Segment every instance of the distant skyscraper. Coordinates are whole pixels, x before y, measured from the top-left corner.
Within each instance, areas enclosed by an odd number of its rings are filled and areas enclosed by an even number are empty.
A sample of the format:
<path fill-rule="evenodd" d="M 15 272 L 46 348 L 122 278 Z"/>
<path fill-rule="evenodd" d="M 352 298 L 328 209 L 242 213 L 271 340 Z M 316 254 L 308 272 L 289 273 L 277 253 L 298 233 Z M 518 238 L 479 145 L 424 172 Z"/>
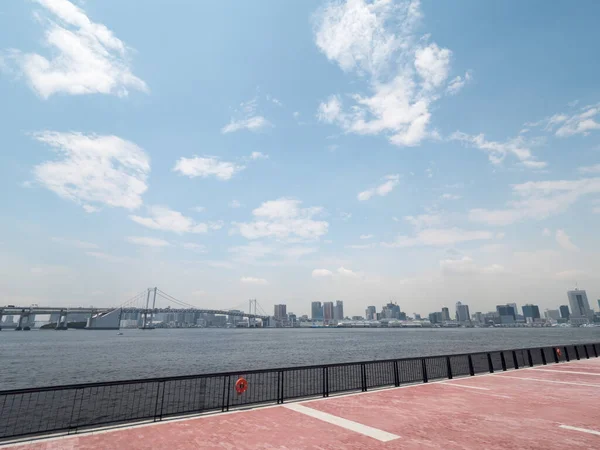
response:
<path fill-rule="evenodd" d="M 442 316 L 442 321 L 449 321 L 451 320 L 449 312 L 449 308 L 445 307 L 443 307 L 441 312 Z"/>
<path fill-rule="evenodd" d="M 560 318 L 560 314 L 559 310 L 555 309 L 556 310 L 551 310 L 547 309 L 544 314 L 546 319 L 558 320 Z"/>
<path fill-rule="evenodd" d="M 531 304 L 527 304 L 522 307 L 523 315 L 526 321 L 528 317 L 532 319 L 537 319 L 541 318 L 539 310 L 539 306 Z"/>
<path fill-rule="evenodd" d="M 323 320 L 325 321 L 329 321 L 333 320 L 334 316 L 334 309 L 333 302 L 324 302 L 323 305 Z"/>
<path fill-rule="evenodd" d="M 456 320 L 459 322 L 469 322 L 470 320 L 470 316 L 469 309 L 468 305 L 464 305 L 460 302 L 456 302 Z"/>
<path fill-rule="evenodd" d="M 474 319 L 476 323 L 484 323 L 485 321 L 484 317 L 482 312 L 476 312 L 473 316 Z"/>
<path fill-rule="evenodd" d="M 507 305 L 512 307 L 514 311 L 515 317 L 515 321 L 518 314 L 518 309 L 516 303 L 507 303 Z"/>
<path fill-rule="evenodd" d="M 343 320 L 344 316 L 343 309 L 343 301 L 337 300 L 334 309 L 333 316 L 334 320 Z"/>
<path fill-rule="evenodd" d="M 581 323 L 585 322 L 585 319 L 593 323 L 593 311 L 590 309 L 586 292 L 585 290 L 580 290 L 576 289 L 572 291 L 568 291 L 568 296 L 570 308 L 570 319 L 573 324 L 574 321 Z"/>
<path fill-rule="evenodd" d="M 311 303 L 311 318 L 314 320 L 323 320 L 323 310 L 321 302 L 317 301 Z"/>
<path fill-rule="evenodd" d="M 376 307 L 374 306 L 369 306 L 366 308 L 365 315 L 365 319 L 368 320 L 376 320 Z"/>
<path fill-rule="evenodd" d="M 274 316 L 276 320 L 283 320 L 287 319 L 287 313 L 286 309 L 287 309 L 285 304 L 281 304 L 277 305 L 274 305 Z"/>
<path fill-rule="evenodd" d="M 561 317 L 565 319 L 569 319 L 570 315 L 569 309 L 568 305 L 561 305 L 559 308 Z"/>

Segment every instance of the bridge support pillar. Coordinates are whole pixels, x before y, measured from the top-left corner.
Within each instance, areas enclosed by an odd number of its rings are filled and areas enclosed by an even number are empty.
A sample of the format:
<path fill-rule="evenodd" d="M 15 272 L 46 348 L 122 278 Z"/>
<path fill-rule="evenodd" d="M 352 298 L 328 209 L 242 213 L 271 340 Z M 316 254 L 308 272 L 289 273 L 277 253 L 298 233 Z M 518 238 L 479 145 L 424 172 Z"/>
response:
<path fill-rule="evenodd" d="M 2 325 L 1 327 L 2 323 L 3 312 L 1 309 L 0 311 L 0 332 L 2 329 Z"/>
<path fill-rule="evenodd" d="M 61 310 L 59 314 L 59 316 L 55 330 L 67 330 L 68 326 L 68 320 L 67 322 L 68 315 L 68 311 Z"/>
<path fill-rule="evenodd" d="M 30 329 L 29 324 L 29 312 L 24 310 L 20 313 L 18 325 L 15 330 L 18 331 L 24 330 L 28 330 Z"/>

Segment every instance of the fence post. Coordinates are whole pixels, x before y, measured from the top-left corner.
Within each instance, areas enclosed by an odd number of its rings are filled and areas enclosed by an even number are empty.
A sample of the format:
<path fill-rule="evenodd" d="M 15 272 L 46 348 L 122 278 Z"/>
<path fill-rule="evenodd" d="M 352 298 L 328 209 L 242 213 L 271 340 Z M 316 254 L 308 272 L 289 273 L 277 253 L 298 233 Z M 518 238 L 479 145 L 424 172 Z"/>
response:
<path fill-rule="evenodd" d="M 574 345 L 573 347 L 575 351 L 576 359 L 579 360 L 580 360 L 579 349 L 578 351 L 577 345 Z"/>
<path fill-rule="evenodd" d="M 501 360 L 501 366 L 503 371 L 507 371 L 506 364 L 504 353 L 503 351 L 500 352 Z"/>
<path fill-rule="evenodd" d="M 72 426 L 73 420 L 73 418 L 77 396 L 79 389 L 75 389 L 73 404 L 71 412 L 71 416 L 69 422 L 69 429 L 68 434 L 70 434 L 70 430 L 72 429 L 73 425 Z M 83 402 L 83 397 L 82 400 Z"/>
<path fill-rule="evenodd" d="M 519 368 L 518 360 L 516 355 L 516 351 L 513 350 L 512 352 L 513 362 L 514 368 L 517 369 Z"/>
<path fill-rule="evenodd" d="M 163 412 L 164 404 L 164 400 L 166 388 L 166 382 L 163 381 L 163 388 L 161 398 L 161 406 L 160 410 L 159 421 L 162 421 Z"/>
<path fill-rule="evenodd" d="M 327 367 L 323 367 L 322 374 L 322 385 L 323 397 L 327 397 Z"/>
<path fill-rule="evenodd" d="M 158 382 L 157 385 L 156 397 L 155 404 L 154 418 L 154 422 L 156 422 L 158 409 L 158 402 L 160 391 L 161 383 L 163 386 L 163 390 L 164 388 L 164 382 Z"/>
<path fill-rule="evenodd" d="M 529 348 L 527 351 L 529 366 L 532 367 L 534 366 L 531 351 Z"/>
<path fill-rule="evenodd" d="M 283 376 L 283 372 L 278 370 L 277 375 L 277 404 L 283 403 L 283 391 L 282 387 L 283 379 L 282 381 Z"/>
<path fill-rule="evenodd" d="M 594 354 L 596 358 L 598 357 L 598 353 L 596 348 L 596 344 L 592 344 L 592 347 L 594 351 Z"/>
<path fill-rule="evenodd" d="M 365 392 L 367 391 L 366 369 L 366 367 L 365 366 L 363 362 L 363 364 L 361 364 L 361 369 L 362 387 L 362 391 Z"/>
<path fill-rule="evenodd" d="M 448 356 L 446 357 L 447 373 L 448 379 L 452 379 L 453 377 L 451 364 L 450 357 Z"/>
<path fill-rule="evenodd" d="M 589 359 L 589 354 L 587 346 L 587 344 L 584 344 L 583 346 L 586 358 L 587 359 Z"/>
<path fill-rule="evenodd" d="M 428 378 L 427 371 L 426 363 L 424 358 L 421 359 L 422 366 L 423 382 L 426 383 L 428 382 Z"/>
<path fill-rule="evenodd" d="M 325 379 L 326 397 L 330 396 L 329 395 L 329 374 L 328 367 L 325 367 Z"/>
<path fill-rule="evenodd" d="M 490 373 L 494 373 L 494 369 L 493 364 L 491 357 L 491 355 L 488 351 L 487 356 L 487 358 L 489 367 L 489 371 Z"/>
<path fill-rule="evenodd" d="M 555 347 L 557 348 L 553 348 L 553 351 L 555 363 L 559 363 L 559 359 L 558 352 L 560 350 L 559 347 Z"/>
<path fill-rule="evenodd" d="M 565 356 L 567 362 L 571 361 L 570 360 L 570 357 L 566 346 L 564 346 Z"/>
<path fill-rule="evenodd" d="M 542 362 L 543 365 L 547 365 L 547 362 L 545 354 L 544 348 L 542 348 L 540 349 Z"/>
<path fill-rule="evenodd" d="M 469 370 L 470 376 L 474 376 L 475 375 L 473 363 L 471 354 L 468 355 L 468 360 Z"/>
<path fill-rule="evenodd" d="M 399 373 L 398 362 L 396 359 L 393 364 L 394 376 L 394 383 L 396 387 L 399 387 L 400 386 Z"/>

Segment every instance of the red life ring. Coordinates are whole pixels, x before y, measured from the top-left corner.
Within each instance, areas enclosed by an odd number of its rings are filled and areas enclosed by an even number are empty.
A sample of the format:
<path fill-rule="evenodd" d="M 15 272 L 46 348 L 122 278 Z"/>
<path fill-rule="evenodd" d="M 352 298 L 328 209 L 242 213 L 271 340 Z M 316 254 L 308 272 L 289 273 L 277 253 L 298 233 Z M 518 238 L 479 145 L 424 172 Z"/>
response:
<path fill-rule="evenodd" d="M 248 387 L 248 383 L 245 378 L 241 377 L 236 381 L 235 386 L 235 388 L 238 394 L 239 395 L 243 394 L 247 389 Z"/>
<path fill-rule="evenodd" d="M 556 348 L 556 353 L 559 358 L 561 356 L 561 352 L 560 348 Z"/>

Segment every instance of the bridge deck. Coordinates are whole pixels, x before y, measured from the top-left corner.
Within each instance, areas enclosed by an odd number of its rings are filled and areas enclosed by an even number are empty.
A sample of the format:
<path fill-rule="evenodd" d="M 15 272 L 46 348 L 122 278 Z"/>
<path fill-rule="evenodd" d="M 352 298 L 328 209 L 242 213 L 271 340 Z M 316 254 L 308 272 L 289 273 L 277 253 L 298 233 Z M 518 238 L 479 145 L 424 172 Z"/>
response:
<path fill-rule="evenodd" d="M 96 432 L 9 446 L 23 450 L 84 449 L 318 449 L 514 449 L 520 448 L 568 449 L 587 449 L 600 448 L 600 404 L 597 400 L 600 393 L 600 358 L 478 376 L 293 403 L 282 405 Z"/>

